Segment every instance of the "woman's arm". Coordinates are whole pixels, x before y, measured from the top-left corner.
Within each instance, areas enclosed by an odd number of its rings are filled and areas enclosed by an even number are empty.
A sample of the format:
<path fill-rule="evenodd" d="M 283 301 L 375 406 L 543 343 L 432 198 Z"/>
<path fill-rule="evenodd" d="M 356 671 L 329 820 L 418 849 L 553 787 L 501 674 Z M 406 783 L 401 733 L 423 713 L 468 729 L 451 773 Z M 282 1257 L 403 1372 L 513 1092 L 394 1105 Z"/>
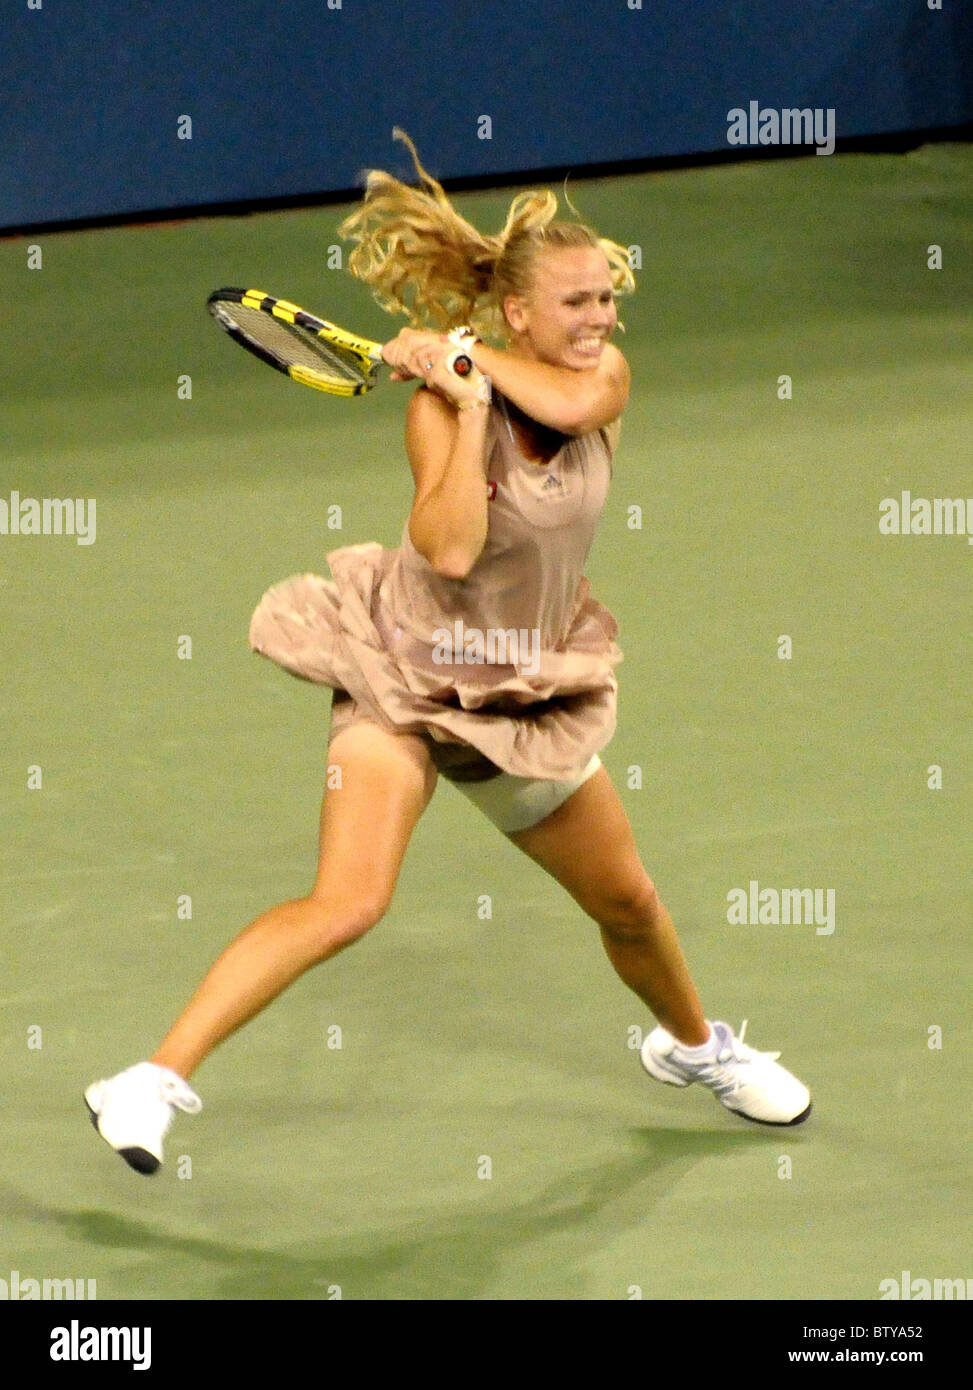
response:
<path fill-rule="evenodd" d="M 406 423 L 406 445 L 416 487 L 408 532 L 415 547 L 442 577 L 459 580 L 465 578 L 483 550 L 488 528 L 485 447 L 488 406 L 459 410 L 434 391 L 423 388 L 414 394 L 408 409 Z"/>
<path fill-rule="evenodd" d="M 630 371 L 621 351 L 607 343 L 595 368 L 578 370 L 535 361 L 479 342 L 467 349 L 479 371 L 490 379 L 496 389 L 531 418 L 566 435 L 582 435 L 615 421 L 623 412 L 629 395 Z M 443 335 L 405 328 L 383 350 L 386 359 L 395 369 L 395 378 L 428 377 L 427 362 L 437 365 L 454 346 Z"/>
<path fill-rule="evenodd" d="M 595 368 L 583 370 L 551 365 L 518 356 L 513 353 L 478 343 L 469 352 L 479 370 L 490 379 L 498 391 L 534 420 L 565 435 L 582 435 L 609 424 L 622 414 L 628 399 L 630 380 L 629 368 L 621 352 L 611 344 L 606 344 Z"/>

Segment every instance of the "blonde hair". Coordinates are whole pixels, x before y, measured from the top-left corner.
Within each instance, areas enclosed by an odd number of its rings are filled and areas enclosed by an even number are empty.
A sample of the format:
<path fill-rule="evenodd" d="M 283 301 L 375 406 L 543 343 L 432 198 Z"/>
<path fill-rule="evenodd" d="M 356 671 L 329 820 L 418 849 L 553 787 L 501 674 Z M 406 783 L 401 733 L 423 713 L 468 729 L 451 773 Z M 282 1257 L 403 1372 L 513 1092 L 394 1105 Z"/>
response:
<path fill-rule="evenodd" d="M 349 271 L 370 286 L 378 303 L 389 312 L 406 314 L 413 326 L 445 330 L 468 323 L 484 336 L 503 336 L 510 331 L 502 308 L 504 297 L 528 292 L 537 258 L 545 249 L 599 247 L 606 256 L 615 293 L 629 293 L 636 287 L 625 248 L 599 235 L 585 223 L 557 220 L 557 199 L 551 190 L 522 192 L 513 199 L 503 228 L 498 235 L 484 235 L 457 213 L 440 184 L 422 168 L 412 139 L 396 126 L 392 134 L 408 146 L 421 184 L 417 189 L 380 170 L 368 170 L 364 201 L 339 227 L 340 236 L 358 241 L 348 260 Z"/>

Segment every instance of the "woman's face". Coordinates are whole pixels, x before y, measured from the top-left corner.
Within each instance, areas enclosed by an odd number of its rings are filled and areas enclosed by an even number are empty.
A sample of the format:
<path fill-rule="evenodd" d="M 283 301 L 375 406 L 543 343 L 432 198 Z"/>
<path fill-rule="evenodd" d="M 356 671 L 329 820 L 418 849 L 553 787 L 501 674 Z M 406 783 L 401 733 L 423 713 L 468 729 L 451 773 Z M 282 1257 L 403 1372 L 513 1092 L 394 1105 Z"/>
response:
<path fill-rule="evenodd" d="M 522 296 L 508 296 L 503 303 L 512 337 L 511 348 L 535 360 L 582 370 L 596 369 L 605 345 L 617 325 L 617 313 L 608 260 L 598 247 L 545 249 L 536 259 L 533 278 L 527 293 Z"/>

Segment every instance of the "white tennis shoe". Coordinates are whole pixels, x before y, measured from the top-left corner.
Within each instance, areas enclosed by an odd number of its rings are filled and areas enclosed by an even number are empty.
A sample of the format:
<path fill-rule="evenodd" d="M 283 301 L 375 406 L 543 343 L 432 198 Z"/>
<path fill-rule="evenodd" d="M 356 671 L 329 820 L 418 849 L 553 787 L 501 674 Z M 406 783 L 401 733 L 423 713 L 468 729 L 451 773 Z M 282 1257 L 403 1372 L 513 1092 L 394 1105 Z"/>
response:
<path fill-rule="evenodd" d="M 714 1054 L 701 1061 L 686 1057 L 684 1049 L 668 1031 L 659 1026 L 645 1038 L 640 1053 L 642 1063 L 649 1074 L 659 1081 L 682 1087 L 698 1082 L 712 1091 L 727 1109 L 755 1122 L 773 1125 L 793 1125 L 803 1122 L 811 1112 L 811 1098 L 807 1087 L 776 1062 L 780 1052 L 760 1052 L 744 1043 L 745 1020 L 738 1038 L 724 1022 L 712 1022 L 717 1044 Z"/>
<path fill-rule="evenodd" d="M 197 1114 L 202 1108 L 202 1102 L 185 1080 L 174 1071 L 143 1061 L 110 1079 L 93 1082 L 85 1091 L 84 1097 L 93 1124 L 103 1139 L 137 1171 L 143 1174 L 155 1173 L 163 1161 L 163 1140 L 178 1110 Z"/>

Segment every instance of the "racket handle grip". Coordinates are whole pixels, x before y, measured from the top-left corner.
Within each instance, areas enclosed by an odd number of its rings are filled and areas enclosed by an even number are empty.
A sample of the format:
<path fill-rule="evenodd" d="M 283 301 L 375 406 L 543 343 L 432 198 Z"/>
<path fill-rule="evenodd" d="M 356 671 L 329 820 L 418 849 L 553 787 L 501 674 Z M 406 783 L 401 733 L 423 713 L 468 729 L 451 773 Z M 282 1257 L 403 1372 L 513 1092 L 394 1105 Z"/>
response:
<path fill-rule="evenodd" d="M 445 358 L 446 366 L 461 378 L 471 378 L 475 370 L 475 365 L 469 355 L 460 349 L 456 349 Z M 481 376 L 477 384 L 474 396 L 455 403 L 460 410 L 472 409 L 477 405 L 483 403 L 489 404 L 491 397 L 491 390 L 488 378 Z"/>
<path fill-rule="evenodd" d="M 451 370 L 457 375 L 461 377 L 466 377 L 470 375 L 474 369 L 474 365 L 471 358 L 466 354 L 462 352 L 455 352 L 448 357 L 447 363 Z"/>

